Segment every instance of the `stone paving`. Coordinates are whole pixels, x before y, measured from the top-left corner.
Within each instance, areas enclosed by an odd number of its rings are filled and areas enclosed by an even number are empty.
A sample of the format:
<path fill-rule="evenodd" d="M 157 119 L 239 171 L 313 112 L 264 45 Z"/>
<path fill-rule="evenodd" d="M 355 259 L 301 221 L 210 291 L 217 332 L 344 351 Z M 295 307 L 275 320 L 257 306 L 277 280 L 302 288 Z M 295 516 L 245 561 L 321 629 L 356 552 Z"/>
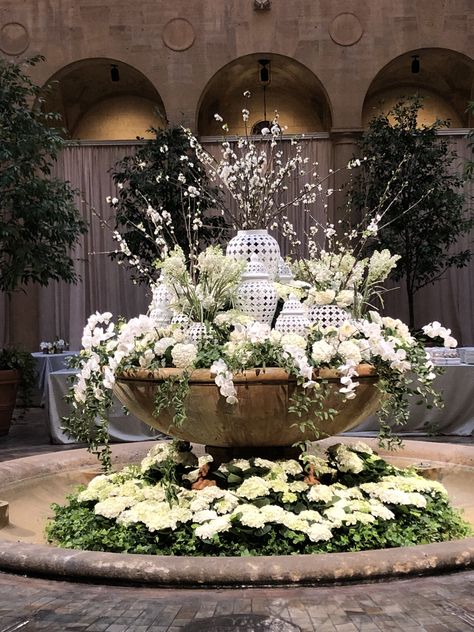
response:
<path fill-rule="evenodd" d="M 225 632 L 229 630 L 287 632 L 292 630 L 328 632 L 474 632 L 474 572 L 466 571 L 461 573 L 380 583 L 335 586 L 219 589 L 170 589 L 99 585 L 48 580 L 0 573 L 0 632 L 31 632 L 43 630 L 49 632 L 77 631 L 96 632 L 170 632 L 187 631 Z M 0 439 L 0 461 L 69 447 L 49 445 L 45 430 L 44 411 L 35 410 L 22 421 L 15 424 L 9 436 Z"/>
<path fill-rule="evenodd" d="M 291 623 L 302 631 L 333 632 L 467 632 L 474 629 L 474 572 L 463 572 L 458 574 L 427 578 L 418 578 L 379 584 L 306 588 L 258 588 L 193 590 L 165 589 L 88 585 L 4 575 L 0 574 L 0 632 L 19 630 L 26 632 L 38 631 L 57 632 L 78 630 L 90 632 L 178 632 L 193 623 L 192 629 L 206 631 L 223 629 L 214 627 L 209 619 L 220 615 L 259 614 Z M 266 629 L 275 631 L 282 628 L 274 626 Z M 249 632 L 256 627 L 239 628 Z"/>

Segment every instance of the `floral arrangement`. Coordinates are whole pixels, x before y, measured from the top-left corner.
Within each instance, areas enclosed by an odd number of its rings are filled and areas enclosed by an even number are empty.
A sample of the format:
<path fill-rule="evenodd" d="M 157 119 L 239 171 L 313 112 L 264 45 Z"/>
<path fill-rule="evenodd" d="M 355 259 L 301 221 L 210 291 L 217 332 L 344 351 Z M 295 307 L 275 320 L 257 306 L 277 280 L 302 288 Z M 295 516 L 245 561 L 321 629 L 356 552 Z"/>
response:
<path fill-rule="evenodd" d="M 69 344 L 62 339 L 57 339 L 52 342 L 42 341 L 40 344 L 40 349 L 43 353 L 48 354 L 62 353 L 69 348 Z"/>
<path fill-rule="evenodd" d="M 411 397 L 429 405 L 442 403 L 431 385 L 437 373 L 425 348 L 402 321 L 379 314 L 384 281 L 399 259 L 387 250 L 376 250 L 376 236 L 384 214 L 376 208 L 357 229 L 312 224 L 306 237 L 309 257 L 293 256 L 286 262 L 276 260 L 277 277 L 272 277 L 267 259 L 258 259 L 251 247 L 224 252 L 220 246 L 200 247 L 199 230 L 205 220 L 195 200 L 205 194 L 188 163 L 187 175 L 162 173 L 159 177 L 174 179 L 181 192 L 189 242 L 188 257 L 177 244 L 171 214 L 163 207 L 155 209 L 144 199 L 143 216 L 153 225 L 152 238 L 161 254 L 150 272 L 132 255 L 124 237 L 115 235 L 121 251 L 142 276 L 149 275 L 152 298 L 147 314 L 114 322 L 111 312 L 90 315 L 82 337 L 82 350 L 75 361 L 79 371 L 71 396 L 73 411 L 64 428 L 99 455 L 106 470 L 111 468 L 107 413 L 118 380 L 139 370 L 152 376 L 158 371 L 169 376 L 155 384 L 153 416 L 158 419 L 164 411 L 174 419 L 170 428 L 180 428 L 186 420 L 193 371 L 204 368 L 212 375 L 229 416 L 240 401 L 235 375 L 278 366 L 296 385 L 288 406 L 298 428 L 317 438 L 319 421 L 331 422 L 339 411 L 327 405 L 330 387 L 324 371 L 336 370 L 339 382 L 335 388 L 340 405 L 357 398 L 362 365 L 369 365 L 381 395 L 379 411 L 380 439 L 390 445 L 398 442 L 391 430 L 407 422 Z M 190 554 L 253 554 L 334 551 L 418 543 L 463 535 L 467 528 L 450 509 L 441 485 L 425 481 L 413 472 L 400 472 L 377 457 L 366 445 L 333 446 L 326 455 L 314 456 L 302 440 L 300 460 L 270 461 L 258 457 L 216 465 L 208 455 L 197 460 L 181 442 L 157 445 L 140 465 L 98 477 L 65 508 L 56 508 L 56 519 L 48 531 L 51 539 L 67 546 L 136 552 Z M 285 212 L 292 204 L 307 210 L 324 192 L 321 178 L 316 178 L 289 200 L 286 181 L 307 169 L 296 141 L 290 143 L 297 153 L 286 162 L 278 145 L 281 129 L 276 119 L 260 140 L 243 137 L 234 149 L 225 139 L 220 162 L 206 153 L 188 130 L 189 141 L 213 181 L 226 188 L 236 210 L 228 213 L 235 227 L 272 227 L 277 220 L 286 238 L 295 234 Z M 423 329 L 426 337 L 441 337 L 447 349 L 457 345 L 449 330 L 434 322 Z M 317 306 L 339 308 L 338 320 L 309 319 Z M 248 298 L 264 303 L 271 318 L 257 319 Z M 156 282 L 156 268 L 162 274 Z"/>
<path fill-rule="evenodd" d="M 423 345 L 415 339 L 402 322 L 378 314 L 373 301 L 382 294 L 382 284 L 399 259 L 386 250 L 365 254 L 367 244 L 374 243 L 384 214 L 377 209 L 358 227 L 339 233 L 331 223 L 324 227 L 313 225 L 307 237 L 309 258 L 292 258 L 291 269 L 274 283 L 281 296 L 289 297 L 281 288 L 300 294 L 302 312 L 317 304 L 335 304 L 344 310 L 338 323 L 331 324 L 300 319 L 297 328 L 280 327 L 276 312 L 272 324 L 260 322 L 250 313 L 235 307 L 250 256 L 226 256 L 218 245 L 199 250 L 199 229 L 203 221 L 198 205 L 186 206 L 186 200 L 203 195 L 197 178 L 191 183 L 181 174 L 163 174 L 157 177 L 174 178 L 182 191 L 189 238 L 188 259 L 177 244 L 171 215 L 164 208 L 154 209 L 144 200 L 143 217 L 152 220 L 153 233 L 147 236 L 155 242 L 162 257 L 154 263 L 161 272 L 160 280 L 151 282 L 153 298 L 147 315 L 113 323 L 111 313 L 91 315 L 84 331 L 81 354 L 76 361 L 80 371 L 72 396 L 74 412 L 64 425 L 77 438 L 88 441 L 107 467 L 109 463 L 107 416 L 115 380 L 122 372 L 140 368 L 149 371 L 169 367 L 183 370 L 156 390 L 155 415 L 166 408 L 174 410 L 174 425 L 179 425 L 185 419 L 189 380 L 194 369 L 210 369 L 222 396 L 229 405 L 238 403 L 232 376 L 250 368 L 280 367 L 296 380 L 300 390 L 290 404 L 300 419 L 300 427 L 315 425 L 312 414 L 330 416 L 336 412 L 323 409 L 327 390 L 318 373 L 325 368 L 337 369 L 340 379 L 339 395 L 342 401 L 357 397 L 359 364 L 371 364 L 379 377 L 378 388 L 384 395 L 379 413 L 382 438 L 390 438 L 390 427 L 405 423 L 408 417 L 408 398 L 413 395 L 429 404 L 441 402 L 430 384 L 437 374 Z M 189 142 L 208 171 L 235 198 L 242 222 L 234 217 L 234 226 L 270 225 L 278 216 L 286 234 L 291 234 L 283 215 L 289 203 L 307 208 L 322 190 L 322 180 L 316 177 L 289 201 L 285 198 L 286 180 L 305 169 L 297 141 L 290 141 L 297 153 L 285 162 L 279 144 L 282 130 L 276 118 L 270 130 L 265 130 L 261 141 L 247 136 L 238 141 L 237 154 L 225 139 L 220 162 L 207 154 L 188 130 Z M 456 341 L 438 323 L 425 327 L 426 336 L 444 335 L 444 346 L 455 347 Z M 116 234 L 122 253 L 130 253 L 125 239 Z M 142 262 L 130 254 L 129 260 L 143 275 Z M 188 179 L 194 173 L 192 164 L 187 166 Z M 243 110 L 244 121 L 248 120 L 248 110 Z M 308 401 L 320 403 L 308 408 Z M 184 153 L 182 163 L 190 160 Z M 266 287 L 273 282 L 267 277 Z"/>
<path fill-rule="evenodd" d="M 48 540 L 66 547 L 118 552 L 175 555 L 262 555 L 348 551 L 419 544 L 465 537 L 471 529 L 449 505 L 446 491 L 440 483 L 422 478 L 413 469 L 401 470 L 389 464 L 374 453 L 368 445 L 358 442 L 350 445 L 334 444 L 324 453 L 302 455 L 299 460 L 235 459 L 210 471 L 213 458 L 207 455 L 197 459 L 184 444 L 157 443 L 138 466 L 129 466 L 117 473 L 96 476 L 87 487 L 71 498 L 68 507 L 55 506 L 55 521 L 48 526 Z M 172 481 L 173 504 L 169 504 L 170 484 L 163 485 L 164 479 Z"/>

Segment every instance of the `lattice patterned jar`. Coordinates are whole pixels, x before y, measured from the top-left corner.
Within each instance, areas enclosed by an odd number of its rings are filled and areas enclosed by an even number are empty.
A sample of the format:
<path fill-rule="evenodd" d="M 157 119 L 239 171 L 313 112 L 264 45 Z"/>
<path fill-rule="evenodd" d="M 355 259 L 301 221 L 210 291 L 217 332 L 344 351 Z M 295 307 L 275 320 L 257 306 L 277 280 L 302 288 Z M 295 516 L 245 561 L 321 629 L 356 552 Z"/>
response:
<path fill-rule="evenodd" d="M 205 323 L 201 322 L 193 322 L 190 326 L 185 332 L 192 342 L 197 345 L 201 340 L 205 340 L 210 341 L 214 335 L 209 330 Z"/>
<path fill-rule="evenodd" d="M 183 332 L 188 330 L 192 323 L 189 317 L 182 313 L 174 312 L 171 322 L 171 325 L 176 325 L 176 329 L 181 329 Z"/>
<path fill-rule="evenodd" d="M 159 281 L 152 286 L 152 300 L 149 307 L 148 314 L 157 324 L 157 326 L 165 326 L 170 323 L 173 316 L 173 313 L 170 307 L 170 303 L 172 300 L 172 296 L 166 285 Z"/>
<path fill-rule="evenodd" d="M 330 304 L 325 305 L 314 305 L 308 308 L 308 317 L 311 323 L 318 324 L 323 327 L 333 326 L 337 328 L 350 318 L 349 313 L 344 309 L 336 305 Z"/>
<path fill-rule="evenodd" d="M 279 261 L 277 278 L 279 282 L 283 284 L 293 281 L 294 277 L 290 267 L 282 257 L 280 257 Z"/>
<path fill-rule="evenodd" d="M 308 318 L 306 309 L 302 303 L 294 295 L 290 295 L 288 299 L 284 304 L 281 312 L 275 324 L 275 329 L 285 334 L 288 333 L 295 333 L 303 336 L 306 335 L 310 322 Z"/>
<path fill-rule="evenodd" d="M 269 275 L 269 280 L 274 281 L 277 275 L 280 256 L 280 250 L 278 242 L 269 234 L 267 230 L 239 230 L 236 236 L 229 241 L 226 251 L 226 255 L 235 259 L 243 259 L 249 262 L 252 255 L 256 255 L 264 265 Z"/>
<path fill-rule="evenodd" d="M 271 325 L 276 310 L 278 299 L 277 293 L 274 285 L 269 279 L 269 275 L 264 265 L 254 253 L 242 276 L 242 280 L 237 289 L 235 301 L 235 307 L 254 320 Z"/>

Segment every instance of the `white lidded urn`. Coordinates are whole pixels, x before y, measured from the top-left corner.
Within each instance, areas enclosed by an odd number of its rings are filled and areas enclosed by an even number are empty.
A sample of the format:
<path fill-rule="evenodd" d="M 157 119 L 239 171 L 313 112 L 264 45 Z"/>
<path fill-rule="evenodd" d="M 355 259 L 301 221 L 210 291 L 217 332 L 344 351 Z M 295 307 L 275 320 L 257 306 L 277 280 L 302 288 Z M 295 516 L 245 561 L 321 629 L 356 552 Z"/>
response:
<path fill-rule="evenodd" d="M 235 306 L 246 315 L 259 322 L 271 325 L 276 310 L 278 299 L 277 293 L 274 284 L 269 279 L 269 275 L 264 265 L 259 259 L 257 255 L 253 254 L 245 270 L 242 275 L 242 279 L 236 291 Z"/>
<path fill-rule="evenodd" d="M 281 312 L 277 319 L 277 320 L 274 328 L 284 334 L 293 333 L 303 336 L 307 333 L 310 323 L 305 306 L 301 303 L 295 295 L 291 294 L 284 304 Z"/>
<path fill-rule="evenodd" d="M 226 250 L 226 255 L 235 259 L 243 259 L 249 262 L 252 255 L 256 255 L 265 267 L 268 273 L 270 281 L 274 281 L 277 276 L 280 257 L 280 250 L 278 242 L 264 229 L 255 229 L 253 230 L 239 230 L 236 236 L 231 239 L 228 244 Z"/>
<path fill-rule="evenodd" d="M 278 272 L 277 276 L 278 280 L 281 284 L 291 283 L 294 279 L 293 274 L 289 265 L 284 259 L 284 258 L 280 256 L 278 268 Z"/>
<path fill-rule="evenodd" d="M 173 313 L 170 307 L 170 304 L 172 300 L 172 296 L 166 285 L 159 279 L 156 283 L 151 286 L 152 292 L 152 299 L 148 311 L 148 315 L 156 322 L 157 326 L 165 326 L 169 324 L 173 316 Z"/>

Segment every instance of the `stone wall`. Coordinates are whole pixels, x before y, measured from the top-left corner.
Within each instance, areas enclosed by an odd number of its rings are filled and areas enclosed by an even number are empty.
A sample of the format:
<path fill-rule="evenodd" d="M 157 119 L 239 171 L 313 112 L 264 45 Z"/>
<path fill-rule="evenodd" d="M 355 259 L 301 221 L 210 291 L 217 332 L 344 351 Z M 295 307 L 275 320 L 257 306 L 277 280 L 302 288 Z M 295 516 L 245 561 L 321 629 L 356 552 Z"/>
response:
<path fill-rule="evenodd" d="M 304 85 L 317 82 L 330 112 L 330 126 L 333 131 L 361 129 L 363 119 L 363 108 L 367 93 L 382 69 L 401 56 L 407 56 L 403 63 L 408 80 L 416 79 L 420 87 L 429 88 L 436 83 L 438 91 L 444 91 L 459 113 L 466 97 L 473 99 L 474 7 L 472 0 L 320 0 L 272 0 L 269 10 L 258 10 L 256 0 L 176 0 L 172 2 L 151 0 L 48 0 L 3 0 L 0 10 L 0 48 L 6 56 L 43 54 L 48 60 L 35 69 L 35 80 L 44 83 L 70 65 L 85 59 L 106 59 L 130 65 L 145 77 L 160 95 L 169 120 L 196 128 L 201 104 L 213 79 L 227 65 L 244 56 L 281 55 L 286 62 L 290 76 L 297 65 L 308 69 L 306 81 L 295 70 L 294 85 L 300 85 L 297 101 L 301 105 L 304 99 Z M 420 52 L 421 72 L 416 78 L 411 76 L 408 67 L 411 53 Z M 448 51 L 446 59 L 430 65 L 427 51 Z M 87 89 L 93 93 L 108 78 L 91 76 Z M 436 77 L 441 73 L 447 76 L 443 86 L 438 86 Z M 220 79 L 223 94 L 226 88 L 226 72 Z M 277 74 L 279 60 L 274 60 L 275 78 Z M 256 83 L 257 67 L 255 63 L 253 79 Z M 295 90 L 289 78 L 289 90 Z"/>

